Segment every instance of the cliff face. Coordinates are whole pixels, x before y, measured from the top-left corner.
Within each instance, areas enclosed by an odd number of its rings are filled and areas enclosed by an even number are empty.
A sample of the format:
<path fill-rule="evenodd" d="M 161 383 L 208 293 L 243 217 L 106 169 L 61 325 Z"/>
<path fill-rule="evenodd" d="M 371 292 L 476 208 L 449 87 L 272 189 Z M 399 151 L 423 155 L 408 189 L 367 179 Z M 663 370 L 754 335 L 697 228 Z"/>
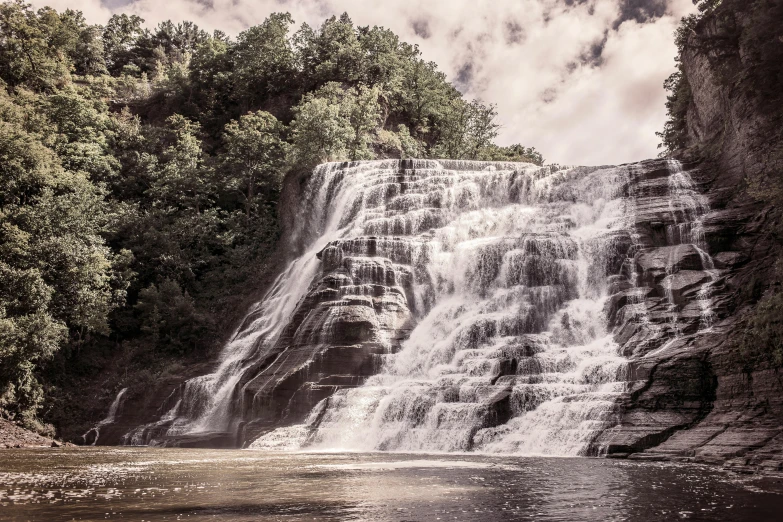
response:
<path fill-rule="evenodd" d="M 692 97 L 687 113 L 688 148 L 680 153 L 686 158 L 703 158 L 691 173 L 709 202 L 709 212 L 704 216 L 705 234 L 710 252 L 725 271 L 720 280 L 722 317 L 709 332 L 679 339 L 660 351 L 634 360 L 635 389 L 623 403 L 623 419 L 619 428 L 605 432 L 598 441 L 607 445 L 609 454 L 639 458 L 682 458 L 734 466 L 779 470 L 783 469 L 783 371 L 763 358 L 750 359 L 736 347 L 743 313 L 753 306 L 749 294 L 763 291 L 779 252 L 774 233 L 778 226 L 779 215 L 775 209 L 751 199 L 745 191 L 746 179 L 780 174 L 782 169 L 780 150 L 781 106 L 761 94 L 750 71 L 758 54 L 745 34 L 752 29 L 751 5 L 763 2 L 748 2 L 742 10 L 726 5 L 703 19 L 689 36 L 682 58 L 683 71 L 690 85 Z M 728 82 L 726 69 L 745 71 Z"/>

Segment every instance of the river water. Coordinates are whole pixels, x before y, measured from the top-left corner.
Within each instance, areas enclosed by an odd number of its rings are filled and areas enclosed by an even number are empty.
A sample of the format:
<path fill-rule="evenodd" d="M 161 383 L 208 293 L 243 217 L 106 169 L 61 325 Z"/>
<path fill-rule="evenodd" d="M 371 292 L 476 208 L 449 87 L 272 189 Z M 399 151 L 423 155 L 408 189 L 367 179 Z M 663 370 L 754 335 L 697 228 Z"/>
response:
<path fill-rule="evenodd" d="M 469 454 L 329 453 L 270 453 L 257 451 L 141 448 L 81 448 L 56 450 L 11 450 L 0 452 L 0 520 L 237 520 L 241 521 L 346 520 L 378 521 L 495 520 L 621 520 L 644 521 L 673 520 L 712 520 L 751 521 L 780 520 L 783 515 L 783 485 L 780 480 L 746 477 L 699 465 L 575 458 L 492 456 Z"/>

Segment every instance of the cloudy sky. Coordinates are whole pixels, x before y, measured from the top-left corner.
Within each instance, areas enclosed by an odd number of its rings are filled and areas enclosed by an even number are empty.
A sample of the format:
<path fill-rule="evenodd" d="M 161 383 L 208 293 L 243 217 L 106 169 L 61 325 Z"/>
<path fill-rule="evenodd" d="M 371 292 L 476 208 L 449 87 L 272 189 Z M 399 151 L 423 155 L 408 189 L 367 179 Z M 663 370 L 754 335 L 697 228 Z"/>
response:
<path fill-rule="evenodd" d="M 497 104 L 501 126 L 499 144 L 519 143 L 539 149 L 548 162 L 572 164 L 613 164 L 655 157 L 658 140 L 654 133 L 662 128 L 665 117 L 663 81 L 674 69 L 673 33 L 679 18 L 695 10 L 690 0 L 155 0 L 32 0 L 33 6 L 49 5 L 59 10 L 69 8 L 82 10 L 90 22 L 103 23 L 116 11 L 140 14 L 150 27 L 164 20 L 190 20 L 207 30 L 220 29 L 233 36 L 264 19 L 270 12 L 289 11 L 296 21 L 318 26 L 326 17 L 347 11 L 357 25 L 383 25 L 421 48 L 426 59 L 435 61 L 466 96 Z"/>

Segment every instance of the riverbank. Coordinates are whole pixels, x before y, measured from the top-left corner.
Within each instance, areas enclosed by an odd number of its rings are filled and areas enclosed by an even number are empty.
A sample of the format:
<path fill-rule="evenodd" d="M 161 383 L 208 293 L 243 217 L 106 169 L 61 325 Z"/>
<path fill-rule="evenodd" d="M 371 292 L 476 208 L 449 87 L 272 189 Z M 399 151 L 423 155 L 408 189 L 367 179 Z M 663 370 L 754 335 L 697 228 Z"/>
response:
<path fill-rule="evenodd" d="M 5 419 L 0 418 L 0 449 L 5 448 L 21 448 L 44 447 L 50 447 L 73 446 L 73 444 L 67 443 L 43 436 L 29 430 L 23 428 Z"/>

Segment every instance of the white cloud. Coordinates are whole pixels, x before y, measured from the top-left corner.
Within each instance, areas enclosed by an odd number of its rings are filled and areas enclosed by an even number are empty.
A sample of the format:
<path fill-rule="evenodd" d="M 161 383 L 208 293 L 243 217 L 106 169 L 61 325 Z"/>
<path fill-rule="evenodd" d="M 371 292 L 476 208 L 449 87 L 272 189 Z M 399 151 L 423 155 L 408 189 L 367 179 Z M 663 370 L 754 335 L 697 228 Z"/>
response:
<path fill-rule="evenodd" d="M 499 140 L 502 144 L 521 143 L 537 147 L 550 162 L 574 164 L 605 164 L 627 162 L 656 156 L 658 140 L 654 133 L 662 128 L 665 118 L 663 80 L 673 71 L 675 50 L 672 34 L 680 17 L 693 11 L 692 0 L 428 0 L 196 0 L 33 0 L 32 4 L 82 10 L 91 22 L 103 24 L 114 11 L 140 14 L 152 26 L 163 20 L 190 20 L 207 30 L 220 29 L 232 35 L 260 22 L 272 11 L 290 11 L 296 21 L 318 26 L 327 16 L 347 11 L 357 25 L 380 25 L 390 28 L 408 42 L 419 44 L 426 59 L 436 61 L 444 72 L 465 91 L 466 96 L 497 104 L 502 129 Z M 632 9 L 640 7 L 661 16 L 647 17 Z"/>

